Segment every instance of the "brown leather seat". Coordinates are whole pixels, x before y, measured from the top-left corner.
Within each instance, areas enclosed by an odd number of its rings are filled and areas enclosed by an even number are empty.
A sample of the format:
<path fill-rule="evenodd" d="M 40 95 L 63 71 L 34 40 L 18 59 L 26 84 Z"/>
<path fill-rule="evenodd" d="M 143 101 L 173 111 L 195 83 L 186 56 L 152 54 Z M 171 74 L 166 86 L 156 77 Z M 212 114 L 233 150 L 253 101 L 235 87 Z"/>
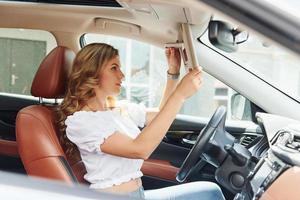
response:
<path fill-rule="evenodd" d="M 41 105 L 34 105 L 24 108 L 18 113 L 16 121 L 16 133 L 19 153 L 25 168 L 26 172 L 30 175 L 59 180 L 66 182 L 68 184 L 73 184 L 79 182 L 85 182 L 83 176 L 86 172 L 83 164 L 80 159 L 75 160 L 70 158 L 67 158 L 62 147 L 59 142 L 58 137 L 59 132 L 54 119 L 54 113 L 55 105 L 39 104 Z M 61 98 L 65 93 L 65 88 L 68 75 L 72 65 L 73 60 L 75 56 L 74 52 L 65 47 L 57 47 L 53 50 L 52 50 L 42 62 L 36 74 L 32 84 L 31 92 L 33 96 L 45 98 Z"/>

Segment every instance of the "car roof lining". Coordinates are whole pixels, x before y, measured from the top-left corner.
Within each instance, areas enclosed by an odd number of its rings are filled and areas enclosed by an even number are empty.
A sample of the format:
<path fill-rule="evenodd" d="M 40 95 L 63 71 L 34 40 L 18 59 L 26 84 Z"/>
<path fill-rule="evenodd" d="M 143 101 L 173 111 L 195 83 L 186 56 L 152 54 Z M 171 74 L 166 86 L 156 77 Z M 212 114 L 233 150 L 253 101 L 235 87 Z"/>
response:
<path fill-rule="evenodd" d="M 4 0 L 2 1 L 7 1 L 24 2 L 39 3 L 56 4 L 76 5 L 88 6 L 109 7 L 122 7 L 117 1 L 113 0 L 103 0 L 99 1 L 93 0 Z"/>
<path fill-rule="evenodd" d="M 0 1 L 0 27 L 7 28 L 18 28 L 37 29 L 49 31 L 54 34 L 59 33 L 69 33 L 78 37 L 78 42 L 80 36 L 85 33 L 92 33 L 107 34 L 125 37 L 147 42 L 162 47 L 165 42 L 175 42 L 178 37 L 178 30 L 181 23 L 188 23 L 202 25 L 208 21 L 210 17 L 210 12 L 205 11 L 201 12 L 196 7 L 194 10 L 186 8 L 187 2 L 176 1 L 178 4 L 171 3 L 165 0 L 129 0 L 120 0 L 118 1 L 122 6 L 122 8 L 80 6 L 52 4 L 40 3 L 20 2 Z M 140 27 L 140 35 L 129 34 L 127 31 L 123 32 L 118 29 L 100 29 L 96 25 L 96 19 L 105 19 L 116 20 L 135 25 Z M 70 46 L 63 39 L 60 39 L 60 45 Z M 59 36 L 55 36 L 57 40 Z"/>

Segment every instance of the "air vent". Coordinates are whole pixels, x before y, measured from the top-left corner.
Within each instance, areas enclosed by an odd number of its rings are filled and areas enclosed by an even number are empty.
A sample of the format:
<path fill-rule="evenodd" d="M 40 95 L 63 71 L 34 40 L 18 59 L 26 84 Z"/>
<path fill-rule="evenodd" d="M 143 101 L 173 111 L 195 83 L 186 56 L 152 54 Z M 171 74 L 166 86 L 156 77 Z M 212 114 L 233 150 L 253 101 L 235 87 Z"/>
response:
<path fill-rule="evenodd" d="M 7 1 L 11 1 L 28 2 L 41 3 L 58 4 L 76 5 L 92 6 L 107 7 L 123 7 L 115 0 L 102 0 L 98 1 L 92 0 L 5 0 Z"/>
<path fill-rule="evenodd" d="M 256 140 L 255 139 L 259 136 L 255 135 L 247 135 L 243 136 L 240 140 L 240 144 L 241 144 L 246 147 L 249 147 L 247 146 L 251 145 L 252 142 Z"/>

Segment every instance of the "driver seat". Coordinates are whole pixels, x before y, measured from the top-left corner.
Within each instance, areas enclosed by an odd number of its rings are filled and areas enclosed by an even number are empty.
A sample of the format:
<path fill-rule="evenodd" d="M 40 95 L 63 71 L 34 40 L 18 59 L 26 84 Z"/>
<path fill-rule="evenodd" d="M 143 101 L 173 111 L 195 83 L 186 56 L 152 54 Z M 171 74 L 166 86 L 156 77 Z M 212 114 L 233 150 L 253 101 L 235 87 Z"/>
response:
<path fill-rule="evenodd" d="M 32 95 L 40 98 L 40 104 L 26 107 L 20 110 L 16 119 L 16 135 L 19 154 L 24 165 L 26 171 L 28 175 L 41 177 L 51 179 L 59 180 L 71 185 L 75 184 L 79 182 L 86 183 L 83 176 L 86 172 L 83 162 L 81 161 L 80 154 L 71 158 L 67 158 L 63 147 L 59 142 L 59 133 L 58 128 L 55 122 L 55 110 L 57 107 L 57 103 L 51 104 L 46 104 L 42 103 L 42 98 L 47 98 L 56 99 L 64 96 L 67 83 L 67 78 L 72 66 L 75 55 L 73 51 L 65 47 L 58 46 L 49 53 L 44 59 L 40 65 L 32 84 L 31 91 Z"/>

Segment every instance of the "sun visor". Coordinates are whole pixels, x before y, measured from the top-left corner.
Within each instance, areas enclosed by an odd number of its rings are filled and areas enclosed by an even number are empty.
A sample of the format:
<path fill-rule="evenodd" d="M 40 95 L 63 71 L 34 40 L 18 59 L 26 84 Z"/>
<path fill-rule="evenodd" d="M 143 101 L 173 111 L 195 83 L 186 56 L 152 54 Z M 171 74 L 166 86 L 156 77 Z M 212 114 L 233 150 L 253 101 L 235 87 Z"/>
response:
<path fill-rule="evenodd" d="M 141 27 L 137 25 L 126 22 L 121 21 L 102 18 L 96 18 L 95 21 L 95 25 L 98 30 L 102 30 L 104 32 L 116 32 L 124 34 L 136 35 L 137 36 L 141 34 Z"/>

